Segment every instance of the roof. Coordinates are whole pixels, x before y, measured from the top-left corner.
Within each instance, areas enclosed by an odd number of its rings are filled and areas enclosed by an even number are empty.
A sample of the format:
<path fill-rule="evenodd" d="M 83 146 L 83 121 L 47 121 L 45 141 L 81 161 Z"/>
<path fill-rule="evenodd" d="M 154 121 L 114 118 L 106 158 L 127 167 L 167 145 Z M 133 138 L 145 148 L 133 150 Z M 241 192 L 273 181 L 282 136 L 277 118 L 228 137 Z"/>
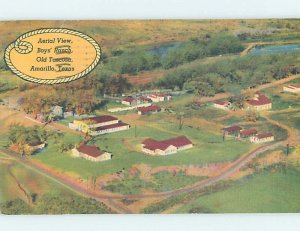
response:
<path fill-rule="evenodd" d="M 131 102 L 135 101 L 136 99 L 132 97 L 125 97 L 127 98 L 123 98 L 122 101 Z"/>
<path fill-rule="evenodd" d="M 101 155 L 105 153 L 105 152 L 98 148 L 97 146 L 93 145 L 87 145 L 84 144 L 80 145 L 77 149 L 78 151 L 87 155 L 95 158 L 100 156 Z"/>
<path fill-rule="evenodd" d="M 231 132 L 243 130 L 242 129 L 240 126 L 234 125 L 235 126 L 227 127 L 223 128 L 224 131 Z"/>
<path fill-rule="evenodd" d="M 150 150 L 157 150 L 155 149 L 165 150 L 170 146 L 172 145 L 178 148 L 187 145 L 192 144 L 192 142 L 184 136 L 178 136 L 180 137 L 173 138 L 168 140 L 160 141 L 155 140 L 150 138 L 143 141 L 144 147 Z"/>
<path fill-rule="evenodd" d="M 274 135 L 271 133 L 264 133 L 262 134 L 258 134 L 255 136 L 259 139 L 268 138 L 266 137 L 271 137 Z"/>
<path fill-rule="evenodd" d="M 247 103 L 253 106 L 258 106 L 268 104 L 270 104 L 272 101 L 267 97 L 263 94 L 257 92 L 257 94 L 256 92 L 257 97 L 251 100 L 247 101 Z"/>
<path fill-rule="evenodd" d="M 116 120 L 118 120 L 118 118 L 112 116 L 106 115 L 102 116 L 93 117 L 82 119 L 82 121 L 90 121 L 96 123 L 101 123 L 108 122 Z"/>
<path fill-rule="evenodd" d="M 28 144 L 28 145 L 34 147 L 34 146 L 38 146 L 42 144 L 43 144 L 43 142 L 36 140 L 37 141 L 33 141 L 29 143 Z"/>
<path fill-rule="evenodd" d="M 145 112 L 156 111 L 161 109 L 162 108 L 156 105 L 150 105 L 152 106 L 144 107 L 140 107 L 139 106 L 138 111 Z"/>
<path fill-rule="evenodd" d="M 252 135 L 257 134 L 257 130 L 255 129 L 248 129 L 250 130 L 245 130 L 241 131 L 240 135 L 241 133 L 241 136 L 248 136 Z"/>
<path fill-rule="evenodd" d="M 93 129 L 96 131 L 99 131 L 109 129 L 120 127 L 127 126 L 128 124 L 121 122 L 113 124 L 112 124 L 98 127 Z"/>
<path fill-rule="evenodd" d="M 300 89 L 300 86 L 295 85 L 291 84 L 291 85 L 286 86 L 287 88 L 294 89 Z"/>

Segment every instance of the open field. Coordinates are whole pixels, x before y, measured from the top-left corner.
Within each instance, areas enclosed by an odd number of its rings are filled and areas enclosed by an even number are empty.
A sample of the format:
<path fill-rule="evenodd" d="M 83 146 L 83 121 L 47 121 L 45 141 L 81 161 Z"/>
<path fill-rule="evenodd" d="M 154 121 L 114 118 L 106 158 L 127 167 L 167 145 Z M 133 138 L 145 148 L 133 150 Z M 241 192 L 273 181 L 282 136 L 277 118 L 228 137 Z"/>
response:
<path fill-rule="evenodd" d="M 55 182 L 32 171 L 8 158 L 6 155 L 1 155 L 0 160 L 6 160 L 6 162 L 2 161 L 0 163 L 0 175 L 2 180 L 0 182 L 0 187 L 1 193 L 0 202 L 11 200 L 21 197 L 25 202 L 27 199 L 24 193 L 20 189 L 17 185 L 19 183 L 25 190 L 28 195 L 35 193 L 39 195 L 42 195 L 46 193 L 59 194 L 63 196 L 68 194 L 72 194 L 74 193 L 62 186 Z"/>
<path fill-rule="evenodd" d="M 133 127 L 129 130 L 116 133 L 107 134 L 93 138 L 92 142 L 102 149 L 110 152 L 113 156 L 112 160 L 102 162 L 94 163 L 87 160 L 72 157 L 70 153 L 60 153 L 57 146 L 54 142 L 50 142 L 46 150 L 36 155 L 32 156 L 32 158 L 57 168 L 65 172 L 70 172 L 85 178 L 111 173 L 130 168 L 134 164 L 144 163 L 152 166 L 175 165 L 202 165 L 215 162 L 221 162 L 233 160 L 237 158 L 243 153 L 249 151 L 252 146 L 250 143 L 244 143 L 234 139 L 229 139 L 225 142 L 222 141 L 222 135 L 205 131 L 204 129 L 185 126 L 180 132 L 177 124 L 171 123 L 153 123 L 142 126 Z M 193 141 L 194 145 L 192 149 L 187 150 L 168 156 L 150 156 L 140 152 L 140 145 L 143 140 L 149 137 L 160 140 L 178 136 L 179 135 L 185 135 Z M 74 143 L 79 142 L 80 137 L 75 135 L 68 134 L 63 138 L 66 143 Z"/>
<path fill-rule="evenodd" d="M 286 212 L 300 212 L 300 203 L 298 193 L 300 189 L 300 184 L 299 171 L 293 169 L 289 169 L 284 172 L 272 171 L 268 171 L 256 174 L 250 177 L 234 183 L 226 189 L 207 195 L 202 196 L 197 199 L 190 202 L 176 211 L 176 213 L 185 213 L 203 211 L 214 213 L 255 213 Z"/>
<path fill-rule="evenodd" d="M 282 122 L 284 124 L 288 125 L 290 127 L 297 129 L 299 132 L 300 130 L 300 110 L 298 111 L 288 112 L 280 113 L 272 115 L 271 116 L 272 119 Z"/>

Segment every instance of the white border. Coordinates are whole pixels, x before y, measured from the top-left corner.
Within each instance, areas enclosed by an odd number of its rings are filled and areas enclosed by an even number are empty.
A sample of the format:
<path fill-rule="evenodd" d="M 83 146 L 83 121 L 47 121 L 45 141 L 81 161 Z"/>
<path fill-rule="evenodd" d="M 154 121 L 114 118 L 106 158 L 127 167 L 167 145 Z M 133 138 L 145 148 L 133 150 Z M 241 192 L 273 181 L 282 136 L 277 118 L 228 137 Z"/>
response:
<path fill-rule="evenodd" d="M 85 0 L 81 1 L 77 0 L 0 0 L 0 20 L 58 19 L 150 19 L 170 19 L 237 18 L 300 18 L 300 0 L 172 0 L 123 0 Z M 7 230 L 15 231 L 19 230 L 38 231 L 68 230 L 77 231 L 105 230 L 106 231 L 115 230 L 148 231 L 164 230 L 168 231 L 187 230 L 214 230 L 230 231 L 237 230 L 250 231 L 254 230 L 291 231 L 298 231 L 300 226 L 300 214 L 225 214 L 222 215 L 113 215 L 39 216 L 0 216 L 0 230 L 6 231 Z"/>
<path fill-rule="evenodd" d="M 237 18 L 296 18 L 300 16 L 299 0 L 43 0 L 0 0 L 0 20 L 15 20 L 48 19 L 59 19 L 63 20 L 68 19 L 150 19 L 198 19 L 213 18 L 220 19 L 224 18 L 228 19 Z"/>

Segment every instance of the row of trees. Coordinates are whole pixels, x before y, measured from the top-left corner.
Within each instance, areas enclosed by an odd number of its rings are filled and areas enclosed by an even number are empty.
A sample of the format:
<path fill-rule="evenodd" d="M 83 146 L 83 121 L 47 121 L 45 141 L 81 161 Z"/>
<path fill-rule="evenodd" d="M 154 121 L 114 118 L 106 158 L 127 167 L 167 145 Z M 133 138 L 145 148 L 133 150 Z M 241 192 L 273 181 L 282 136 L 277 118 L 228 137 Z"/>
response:
<path fill-rule="evenodd" d="M 46 143 L 49 138 L 52 137 L 58 141 L 62 133 L 58 133 L 53 131 L 48 131 L 44 129 L 44 128 L 40 126 L 28 127 L 18 124 L 13 124 L 10 126 L 8 138 L 10 145 L 11 148 L 22 155 L 28 155 L 32 154 L 32 151 L 35 151 L 30 147 L 33 145 L 39 143 Z"/>
<path fill-rule="evenodd" d="M 188 68 L 186 67 L 178 69 L 168 74 L 163 78 L 154 83 L 154 87 L 163 87 L 183 89 L 201 96 L 212 96 L 216 93 L 225 92 L 237 92 L 242 88 L 254 87 L 266 83 L 283 78 L 289 75 L 299 73 L 300 69 L 297 65 L 297 60 L 295 55 L 281 54 L 280 55 L 244 56 L 246 57 L 229 58 L 225 60 L 215 62 L 208 64 L 203 64 L 193 67 Z"/>
<path fill-rule="evenodd" d="M 100 75 L 92 75 L 82 80 L 80 80 L 70 83 L 61 85 L 49 86 L 40 86 L 37 88 L 28 90 L 21 101 L 21 108 L 28 114 L 32 114 L 35 118 L 39 112 L 42 114 L 46 122 L 50 122 L 53 120 L 52 111 L 52 107 L 57 105 L 61 106 L 66 110 L 71 110 L 78 114 L 87 114 L 92 112 L 101 102 L 97 96 L 110 95 L 120 95 L 130 90 L 132 86 L 127 80 L 127 79 L 121 76 L 117 76 L 113 77 L 108 74 L 104 73 Z"/>
<path fill-rule="evenodd" d="M 223 54 L 236 53 L 242 51 L 244 48 L 240 40 L 235 36 L 228 34 L 219 34 L 213 37 L 207 36 L 201 39 L 193 38 L 188 41 L 183 43 L 179 46 L 170 47 L 162 53 L 156 53 L 146 48 L 134 49 L 134 50 L 113 52 L 114 57 L 111 57 L 107 65 L 109 69 L 113 70 L 120 74 L 136 74 L 141 71 L 150 70 L 161 67 L 167 69 L 175 67 L 184 63 L 210 56 L 214 56 Z"/>

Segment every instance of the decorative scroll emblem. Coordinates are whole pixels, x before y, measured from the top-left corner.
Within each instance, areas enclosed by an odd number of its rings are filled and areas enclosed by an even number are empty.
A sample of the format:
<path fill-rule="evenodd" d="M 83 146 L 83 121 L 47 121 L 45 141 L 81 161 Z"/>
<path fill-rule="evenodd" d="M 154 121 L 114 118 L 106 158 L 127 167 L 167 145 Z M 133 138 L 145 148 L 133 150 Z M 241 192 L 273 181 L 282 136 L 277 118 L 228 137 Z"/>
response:
<path fill-rule="evenodd" d="M 82 33 L 73 30 L 52 28 L 50 29 L 40 29 L 28 32 L 22 35 L 14 42 L 8 46 L 5 52 L 5 60 L 11 71 L 23 79 L 29 81 L 42 84 L 56 84 L 69 82 L 83 77 L 93 70 L 97 65 L 100 60 L 101 52 L 100 47 L 94 39 Z"/>

